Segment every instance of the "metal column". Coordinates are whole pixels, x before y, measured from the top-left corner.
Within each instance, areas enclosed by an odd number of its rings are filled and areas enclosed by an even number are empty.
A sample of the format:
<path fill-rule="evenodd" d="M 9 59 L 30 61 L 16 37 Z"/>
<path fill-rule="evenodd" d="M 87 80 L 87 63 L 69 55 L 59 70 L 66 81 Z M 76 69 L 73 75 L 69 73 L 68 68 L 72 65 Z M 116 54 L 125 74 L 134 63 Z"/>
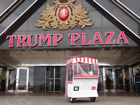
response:
<path fill-rule="evenodd" d="M 115 74 L 115 69 L 112 69 L 112 73 L 113 85 L 113 90 L 115 93 L 116 89 L 116 85 Z"/>
<path fill-rule="evenodd" d="M 9 69 L 7 69 L 7 72 L 6 77 L 7 75 L 6 84 L 6 92 L 8 90 L 8 86 L 9 78 Z"/>
<path fill-rule="evenodd" d="M 132 67 L 129 67 L 129 77 L 130 89 L 131 93 L 133 89 L 131 88 L 133 88 L 132 81 L 133 74 Z"/>
<path fill-rule="evenodd" d="M 125 71 L 123 67 L 122 71 L 123 79 L 123 87 L 124 91 L 126 91 L 125 78 Z"/>
<path fill-rule="evenodd" d="M 56 68 L 54 66 L 54 77 L 53 81 L 54 79 L 54 83 L 53 86 L 54 84 L 53 88 L 53 92 L 55 92 L 55 76 Z"/>
<path fill-rule="evenodd" d="M 106 90 L 106 77 L 105 72 L 105 68 L 103 68 L 103 88 L 105 92 Z"/>

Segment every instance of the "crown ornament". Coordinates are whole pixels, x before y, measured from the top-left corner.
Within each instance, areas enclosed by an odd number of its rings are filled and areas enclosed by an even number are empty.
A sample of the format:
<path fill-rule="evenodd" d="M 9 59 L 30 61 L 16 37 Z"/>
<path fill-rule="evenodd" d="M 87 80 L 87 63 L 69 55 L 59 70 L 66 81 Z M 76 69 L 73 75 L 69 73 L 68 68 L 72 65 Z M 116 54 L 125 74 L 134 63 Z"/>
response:
<path fill-rule="evenodd" d="M 88 11 L 87 13 L 86 8 L 83 8 L 81 3 L 77 5 L 74 5 L 74 4 L 76 0 L 55 0 L 57 1 L 53 1 L 51 2 L 55 5 L 52 6 L 47 4 L 46 9 L 47 10 L 42 10 L 44 11 L 40 14 L 41 16 L 40 20 L 36 20 L 39 22 L 34 26 L 38 27 L 42 27 L 44 30 L 48 30 L 46 29 L 49 28 L 51 29 L 51 27 L 55 29 L 59 28 L 61 30 L 66 30 L 70 28 L 72 28 L 72 29 L 76 27 L 77 25 L 77 27 L 81 27 L 82 29 L 86 27 L 87 26 L 91 26 L 94 24 L 90 22 L 91 20 L 91 18 L 88 19 L 88 15 L 87 17 Z"/>

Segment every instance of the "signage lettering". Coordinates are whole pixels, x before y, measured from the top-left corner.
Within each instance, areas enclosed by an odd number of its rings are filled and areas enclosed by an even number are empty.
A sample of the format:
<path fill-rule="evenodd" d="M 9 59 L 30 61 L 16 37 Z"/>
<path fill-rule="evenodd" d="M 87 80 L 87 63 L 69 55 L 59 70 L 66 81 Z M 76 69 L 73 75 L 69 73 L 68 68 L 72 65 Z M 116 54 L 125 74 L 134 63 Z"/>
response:
<path fill-rule="evenodd" d="M 41 40 L 42 38 L 44 42 L 46 42 L 48 38 L 48 45 L 46 46 L 52 46 L 51 43 L 51 35 L 53 34 L 48 34 L 46 38 L 45 37 L 43 34 L 40 34 L 39 43 L 39 47 L 44 46 L 42 44 L 42 40 Z"/>
<path fill-rule="evenodd" d="M 50 46 L 58 46 L 58 43 L 63 39 L 63 35 L 61 34 L 48 34 L 47 36 L 43 34 L 36 34 L 36 36 L 35 34 L 33 38 L 33 35 L 9 35 L 5 38 L 8 40 L 9 38 L 9 47 L 14 47 L 14 42 L 16 39 L 17 43 L 17 47 L 29 47 L 27 46 L 33 47 L 37 46 L 42 47 L 43 45 L 43 43 L 47 43 L 48 48 Z M 84 46 L 90 46 L 95 45 L 95 42 L 98 43 L 100 44 L 98 45 L 119 45 L 121 40 L 122 40 L 124 44 L 129 44 L 129 43 L 126 36 L 124 32 L 120 32 L 117 39 L 113 39 L 115 40 L 111 41 L 115 32 L 105 32 L 105 36 L 103 37 L 107 37 L 106 40 L 106 42 L 104 43 L 102 38 L 104 38 L 99 34 L 101 33 L 97 32 L 93 35 L 93 39 L 91 39 L 87 41 L 86 38 L 87 37 L 86 33 L 69 33 L 68 36 L 70 38 L 71 42 L 70 41 L 70 46 L 75 46 L 77 41 L 81 38 L 82 38 L 82 40 L 81 45 Z M 52 42 L 53 39 L 53 44 Z M 96 42 L 97 40 L 98 42 Z"/>
<path fill-rule="evenodd" d="M 99 40 L 100 43 L 98 44 L 104 44 L 100 34 L 99 32 L 96 32 L 93 40 L 92 45 L 95 45 L 95 41 Z"/>
<path fill-rule="evenodd" d="M 106 31 L 105 36 L 108 35 L 110 36 L 108 38 L 105 44 L 114 44 L 115 42 L 115 38 L 113 42 L 110 42 L 114 34 L 114 32 L 107 32 Z M 109 35 L 109 34 L 110 34 L 111 35 Z"/>
<path fill-rule="evenodd" d="M 86 36 L 85 38 L 86 33 L 82 33 L 82 44 L 80 45 L 90 45 L 91 43 L 91 39 L 87 44 L 86 41 Z"/>
<path fill-rule="evenodd" d="M 76 42 L 79 38 L 80 40 L 80 34 L 78 33 L 71 33 L 67 35 L 70 37 L 71 37 L 71 45 L 75 45 L 75 40 Z M 75 36 L 76 34 L 76 39 L 74 38 Z"/>
<path fill-rule="evenodd" d="M 22 43 L 24 47 L 28 47 L 27 46 L 25 42 L 26 38 L 27 39 L 25 35 L 18 35 L 17 47 L 21 47 L 21 45 Z M 23 37 L 23 38 L 22 39 L 22 37 Z"/>
<path fill-rule="evenodd" d="M 33 46 L 31 43 L 31 39 L 32 35 L 28 35 L 28 45 L 32 47 L 35 47 L 37 44 L 37 39 L 38 35 L 35 35 L 35 44 Z"/>
<path fill-rule="evenodd" d="M 118 39 L 116 44 L 120 44 L 120 40 L 124 40 L 124 44 L 128 44 L 129 43 L 124 33 L 125 32 L 120 32 Z"/>
<path fill-rule="evenodd" d="M 13 47 L 13 38 L 16 38 L 16 35 L 8 35 L 6 39 L 10 38 L 9 43 L 9 47 Z"/>
<path fill-rule="evenodd" d="M 61 39 L 62 41 L 63 35 L 61 34 L 54 34 L 54 46 L 58 46 L 57 44 Z M 59 36 L 59 39 L 57 39 L 57 36 Z"/>

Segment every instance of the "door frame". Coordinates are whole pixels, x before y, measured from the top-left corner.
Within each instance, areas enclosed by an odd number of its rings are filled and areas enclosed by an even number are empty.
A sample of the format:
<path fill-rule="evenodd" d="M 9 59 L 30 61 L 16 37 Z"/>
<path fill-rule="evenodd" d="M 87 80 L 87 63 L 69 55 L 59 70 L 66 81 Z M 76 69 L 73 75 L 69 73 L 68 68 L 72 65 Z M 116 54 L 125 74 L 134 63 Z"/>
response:
<path fill-rule="evenodd" d="M 17 68 L 16 79 L 16 92 L 28 92 L 28 88 L 29 76 L 29 68 L 25 67 L 19 67 Z M 19 84 L 19 80 L 20 76 L 19 78 L 20 69 L 26 69 L 27 70 L 26 81 L 26 89 L 24 90 L 18 90 Z"/>
<path fill-rule="evenodd" d="M 15 90 L 8 90 L 8 86 L 9 74 L 9 69 L 7 72 L 7 84 L 6 82 L 7 86 L 6 84 L 7 90 L 7 92 L 28 92 L 28 88 L 29 76 L 29 68 L 25 67 L 18 67 L 16 70 L 16 79 L 15 77 L 16 81 L 16 85 L 15 83 L 16 87 L 15 85 Z M 19 75 L 20 69 L 27 69 L 26 83 L 26 90 L 18 90 L 18 88 L 19 84 L 18 86 Z"/>
<path fill-rule="evenodd" d="M 113 89 L 110 90 L 113 92 L 117 92 L 115 91 L 123 92 L 124 92 L 124 91 L 125 87 L 125 76 L 124 72 L 125 72 L 123 68 L 121 67 L 103 67 L 103 79 L 104 85 L 103 85 L 105 93 L 106 91 L 107 93 L 106 84 L 106 78 L 105 69 L 112 69 L 112 73 L 113 83 Z M 124 89 L 122 90 L 117 90 L 116 87 L 116 81 L 115 74 L 116 76 L 115 71 L 117 69 L 121 69 L 122 71 L 123 83 L 123 87 Z"/>

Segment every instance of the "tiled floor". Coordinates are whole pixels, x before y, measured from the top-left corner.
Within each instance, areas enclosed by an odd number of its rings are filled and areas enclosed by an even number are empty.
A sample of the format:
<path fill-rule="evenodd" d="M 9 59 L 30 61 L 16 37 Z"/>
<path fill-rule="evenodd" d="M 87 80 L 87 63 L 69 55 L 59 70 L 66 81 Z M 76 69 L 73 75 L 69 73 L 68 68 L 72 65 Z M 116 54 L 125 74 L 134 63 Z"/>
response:
<path fill-rule="evenodd" d="M 99 96 L 96 100 L 95 102 L 91 102 L 89 98 L 81 98 L 76 99 L 74 103 L 70 103 L 68 98 L 66 98 L 64 97 L 64 93 L 52 93 L 48 92 L 50 93 L 0 93 L 0 105 L 74 105 L 72 104 L 77 105 L 109 105 L 140 105 L 140 99 L 139 95 L 137 98 L 135 95 L 135 93 L 119 92 L 115 93 L 111 92 L 99 92 Z"/>
<path fill-rule="evenodd" d="M 60 92 L 54 92 L 56 93 L 50 92 L 46 93 L 0 93 L 0 96 L 64 96 L 64 93 Z M 99 96 L 135 96 L 135 93 L 127 92 L 99 92 Z"/>

